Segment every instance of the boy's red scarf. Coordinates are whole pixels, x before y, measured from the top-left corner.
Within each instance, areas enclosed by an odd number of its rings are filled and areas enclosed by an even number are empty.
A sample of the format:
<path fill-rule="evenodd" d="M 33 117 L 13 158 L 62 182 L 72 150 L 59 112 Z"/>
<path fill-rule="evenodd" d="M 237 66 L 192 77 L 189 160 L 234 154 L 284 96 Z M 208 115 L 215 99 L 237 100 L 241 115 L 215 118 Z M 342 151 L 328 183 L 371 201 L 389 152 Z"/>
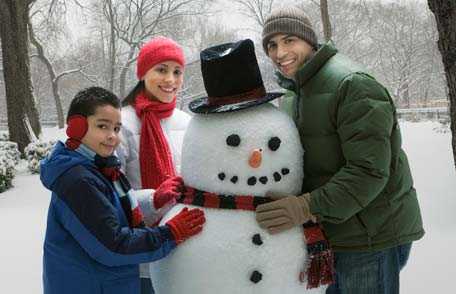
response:
<path fill-rule="evenodd" d="M 94 163 L 100 173 L 110 181 L 111 181 L 114 188 L 119 198 L 123 210 L 127 219 L 130 228 L 146 227 L 143 219 L 143 215 L 137 200 L 131 193 L 131 187 L 125 175 L 120 170 L 121 162 L 116 156 L 102 157 L 86 146 L 79 141 L 73 138 L 69 138 L 65 143 L 67 148 L 75 151 L 89 160 Z"/>
<path fill-rule="evenodd" d="M 127 219 L 130 228 L 144 228 L 145 224 L 143 219 L 143 215 L 137 200 L 131 193 L 131 187 L 125 175 L 121 172 L 120 167 L 120 162 L 114 155 L 107 159 L 95 156 L 95 164 L 98 168 L 98 169 L 107 179 L 111 181 L 119 197 L 121 205 Z"/>
<path fill-rule="evenodd" d="M 334 283 L 334 263 L 333 254 L 328 242 L 319 224 L 309 221 L 303 225 L 304 236 L 306 241 L 307 252 L 309 257 L 309 261 L 306 267 L 306 271 L 299 274 L 299 279 L 302 283 L 307 275 L 307 289 L 319 287 L 321 285 L 328 285 Z M 246 195 L 218 195 L 214 193 L 205 192 L 186 186 L 182 196 L 178 201 L 179 203 L 204 207 L 210 208 L 231 209 L 237 209 L 254 211 L 258 205 L 273 201 L 270 197 L 265 197 Z"/>
<path fill-rule="evenodd" d="M 139 156 L 140 162 L 141 183 L 143 189 L 155 189 L 165 180 L 169 177 L 175 175 L 171 152 L 167 141 L 160 124 L 160 120 L 171 116 L 176 106 L 176 97 L 171 103 L 163 103 L 159 101 L 149 99 L 143 91 L 136 96 L 134 107 L 137 115 L 141 121 L 140 148 Z"/>

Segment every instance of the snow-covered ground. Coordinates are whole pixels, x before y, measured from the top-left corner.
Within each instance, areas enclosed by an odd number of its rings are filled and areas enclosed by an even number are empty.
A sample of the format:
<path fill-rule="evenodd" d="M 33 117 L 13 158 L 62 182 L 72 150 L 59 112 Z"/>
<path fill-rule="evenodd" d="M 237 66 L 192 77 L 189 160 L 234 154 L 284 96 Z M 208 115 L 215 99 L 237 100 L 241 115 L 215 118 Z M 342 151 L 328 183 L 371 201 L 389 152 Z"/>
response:
<path fill-rule="evenodd" d="M 403 122 L 401 125 L 403 137 L 403 146 L 408 155 L 420 201 L 426 232 L 425 238 L 414 244 L 409 262 L 402 275 L 401 282 L 401 293 L 452 293 L 451 280 L 456 277 L 456 252 L 452 246 L 456 245 L 456 174 L 451 153 L 451 133 L 438 132 L 439 124 L 432 122 L 421 122 L 417 123 Z M 0 195 L 0 293 L 22 293 L 27 294 L 42 293 L 41 277 L 42 271 L 42 245 L 44 237 L 47 209 L 50 193 L 40 183 L 38 175 L 30 175 L 26 170 L 25 165 L 21 165 L 14 181 L 15 187 Z M 45 129 L 45 138 L 63 138 L 62 133 L 52 129 Z"/>
<path fill-rule="evenodd" d="M 401 127 L 403 138 L 403 146 L 408 155 L 422 211 L 426 234 L 422 240 L 415 242 L 408 265 L 404 269 L 401 281 L 401 293 L 450 293 L 454 291 L 451 282 L 456 276 L 456 251 L 454 247 L 456 243 L 456 172 L 451 150 L 451 133 L 437 133 L 434 128 L 439 128 L 439 124 L 430 122 L 422 122 L 420 123 L 403 123 Z"/>

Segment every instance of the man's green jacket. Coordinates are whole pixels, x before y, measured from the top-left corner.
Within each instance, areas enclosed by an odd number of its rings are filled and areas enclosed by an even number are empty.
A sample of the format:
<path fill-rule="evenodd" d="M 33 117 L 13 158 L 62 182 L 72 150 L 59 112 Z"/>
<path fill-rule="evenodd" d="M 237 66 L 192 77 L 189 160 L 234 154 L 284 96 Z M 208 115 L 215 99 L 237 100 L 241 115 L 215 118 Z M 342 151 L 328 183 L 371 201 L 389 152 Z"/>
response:
<path fill-rule="evenodd" d="M 393 102 L 386 89 L 360 67 L 341 54 L 337 53 L 337 49 L 329 42 L 321 47 L 316 53 L 298 72 L 295 81 L 287 79 L 279 74 L 279 84 L 294 93 L 282 101 L 281 107 L 293 117 L 298 128 L 305 152 L 303 192 L 310 192 L 311 196 L 310 207 L 313 214 L 317 216 L 334 251 L 356 251 L 379 250 L 410 242 L 421 238 L 424 234 L 420 210 L 407 158 L 401 147 L 401 136 Z"/>

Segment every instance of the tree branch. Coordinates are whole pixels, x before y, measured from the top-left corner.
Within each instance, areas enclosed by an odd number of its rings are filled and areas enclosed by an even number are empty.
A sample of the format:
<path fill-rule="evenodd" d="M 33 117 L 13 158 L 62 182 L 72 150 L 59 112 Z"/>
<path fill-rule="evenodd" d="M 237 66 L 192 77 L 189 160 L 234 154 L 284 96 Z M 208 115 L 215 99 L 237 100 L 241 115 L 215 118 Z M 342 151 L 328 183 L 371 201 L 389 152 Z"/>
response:
<path fill-rule="evenodd" d="M 60 73 L 55 77 L 54 82 L 58 82 L 61 78 L 65 76 L 76 72 L 80 72 L 81 70 L 81 68 L 77 68 L 79 69 L 73 69 L 65 71 L 64 71 Z"/>

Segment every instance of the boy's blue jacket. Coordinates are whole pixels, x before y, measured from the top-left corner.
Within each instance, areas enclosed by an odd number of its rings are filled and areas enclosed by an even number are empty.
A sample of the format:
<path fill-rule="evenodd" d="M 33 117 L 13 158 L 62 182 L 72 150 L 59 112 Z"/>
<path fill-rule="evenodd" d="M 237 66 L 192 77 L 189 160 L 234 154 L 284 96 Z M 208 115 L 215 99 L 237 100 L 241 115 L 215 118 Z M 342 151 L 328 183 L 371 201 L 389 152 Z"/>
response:
<path fill-rule="evenodd" d="M 58 142 L 51 155 L 41 162 L 41 180 L 45 187 L 53 191 L 48 213 L 47 226 L 44 247 L 43 270 L 43 286 L 45 294 L 66 294 L 81 293 L 140 294 L 138 264 L 152 261 L 165 257 L 176 245 L 169 228 L 165 227 L 129 229 L 127 220 L 112 184 L 101 174 L 90 160 L 77 152 L 65 148 L 64 143 Z"/>

